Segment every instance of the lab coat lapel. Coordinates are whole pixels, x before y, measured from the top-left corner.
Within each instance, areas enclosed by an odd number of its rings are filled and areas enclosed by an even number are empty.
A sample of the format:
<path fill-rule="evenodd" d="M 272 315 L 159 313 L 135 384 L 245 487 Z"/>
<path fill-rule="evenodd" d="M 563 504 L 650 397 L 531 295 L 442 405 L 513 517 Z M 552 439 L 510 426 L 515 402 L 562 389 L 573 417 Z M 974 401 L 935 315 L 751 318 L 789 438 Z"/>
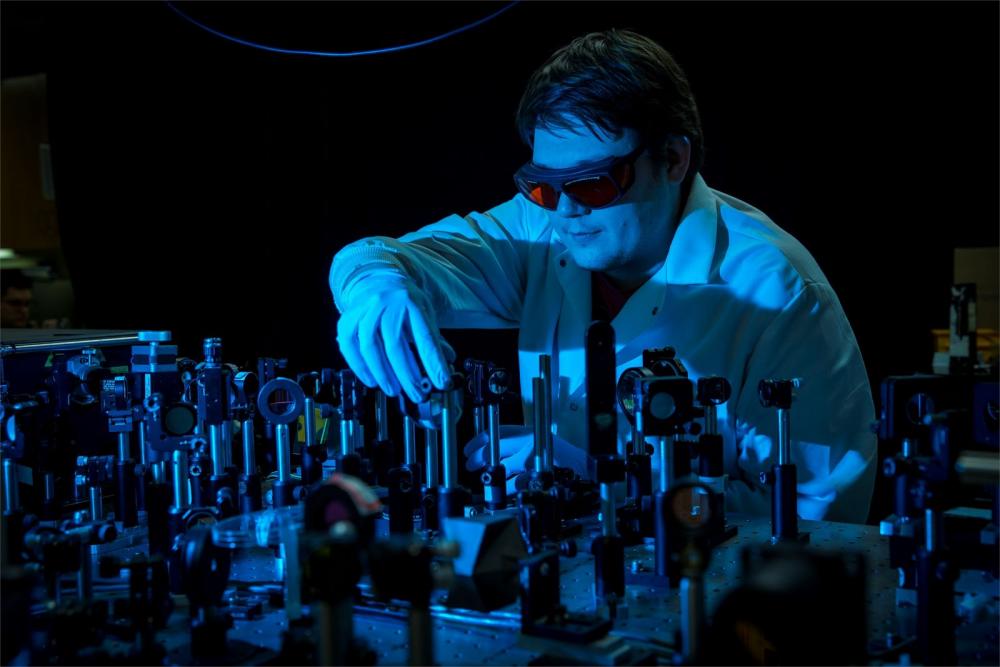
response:
<path fill-rule="evenodd" d="M 717 233 L 719 222 L 718 201 L 700 175 L 695 176 L 687 202 L 676 231 L 671 241 L 665 263 L 665 282 L 674 285 L 684 285 L 705 284 L 710 282 L 713 261 L 715 257 Z"/>
<path fill-rule="evenodd" d="M 700 175 L 696 175 L 686 204 L 663 265 L 654 275 L 633 294 L 613 321 L 619 352 L 630 342 L 653 328 L 663 309 L 668 285 L 682 285 L 703 284 L 709 282 L 715 250 L 718 219 L 716 200 Z M 671 341 L 662 341 L 659 345 L 669 345 Z"/>
<path fill-rule="evenodd" d="M 644 284 L 632 295 L 612 322 L 616 337 L 616 347 L 620 351 L 623 346 L 649 329 L 654 323 L 662 308 L 666 289 L 665 281 L 666 269 L 664 265 Z"/>

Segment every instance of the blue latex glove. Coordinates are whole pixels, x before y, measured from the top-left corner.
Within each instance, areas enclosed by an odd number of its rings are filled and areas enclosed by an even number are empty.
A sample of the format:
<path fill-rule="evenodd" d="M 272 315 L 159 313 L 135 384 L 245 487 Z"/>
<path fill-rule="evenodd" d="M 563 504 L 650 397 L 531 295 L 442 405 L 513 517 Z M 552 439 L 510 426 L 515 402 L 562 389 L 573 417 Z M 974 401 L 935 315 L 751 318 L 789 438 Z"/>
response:
<path fill-rule="evenodd" d="M 531 427 L 516 425 L 500 425 L 500 455 L 507 474 L 507 491 L 509 495 L 516 492 L 515 482 L 518 475 L 534 468 L 534 433 Z M 572 469 L 585 478 L 588 474 L 587 455 L 586 451 L 555 435 L 553 435 L 553 465 Z M 485 467 L 488 461 L 488 432 L 483 432 L 469 441 L 464 448 L 467 470 L 476 471 Z"/>
<path fill-rule="evenodd" d="M 420 387 L 422 378 L 427 378 L 437 389 L 445 389 L 450 375 L 449 363 L 455 360 L 455 352 L 441 336 L 427 297 L 408 280 L 395 276 L 374 276 L 353 288 L 351 302 L 344 308 L 337 325 L 337 340 L 346 362 L 362 382 L 372 388 L 378 386 L 387 396 L 397 396 L 402 389 L 414 403 L 427 399 Z"/>

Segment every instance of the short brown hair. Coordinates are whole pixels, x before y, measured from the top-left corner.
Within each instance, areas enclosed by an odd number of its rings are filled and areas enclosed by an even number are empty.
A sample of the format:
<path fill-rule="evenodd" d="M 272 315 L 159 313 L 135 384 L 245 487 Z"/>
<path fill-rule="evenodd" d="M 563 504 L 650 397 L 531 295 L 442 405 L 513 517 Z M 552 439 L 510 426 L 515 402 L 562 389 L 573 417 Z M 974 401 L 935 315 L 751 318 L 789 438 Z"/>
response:
<path fill-rule="evenodd" d="M 530 78 L 521 99 L 516 116 L 518 131 L 526 144 L 532 147 L 534 127 L 570 128 L 569 115 L 579 118 L 592 133 L 598 128 L 616 137 L 626 128 L 634 129 L 657 161 L 665 158 L 663 149 L 669 134 L 682 134 L 689 138 L 692 150 L 686 185 L 700 168 L 703 160 L 703 140 L 698 110 L 685 74 L 670 54 L 655 41 L 630 31 L 614 29 L 582 36 L 556 51 Z"/>

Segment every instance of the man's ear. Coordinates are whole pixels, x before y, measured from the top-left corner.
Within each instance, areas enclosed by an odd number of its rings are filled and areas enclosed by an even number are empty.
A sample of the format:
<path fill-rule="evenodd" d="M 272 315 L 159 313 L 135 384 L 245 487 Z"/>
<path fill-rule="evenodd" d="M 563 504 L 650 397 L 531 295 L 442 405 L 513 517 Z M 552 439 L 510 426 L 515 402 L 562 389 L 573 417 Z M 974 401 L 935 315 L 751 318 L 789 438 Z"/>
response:
<path fill-rule="evenodd" d="M 666 145 L 667 171 L 668 179 L 672 182 L 679 183 L 683 181 L 687 174 L 690 163 L 691 155 L 691 144 L 689 138 L 684 135 L 676 135 L 672 134 L 667 137 Z"/>

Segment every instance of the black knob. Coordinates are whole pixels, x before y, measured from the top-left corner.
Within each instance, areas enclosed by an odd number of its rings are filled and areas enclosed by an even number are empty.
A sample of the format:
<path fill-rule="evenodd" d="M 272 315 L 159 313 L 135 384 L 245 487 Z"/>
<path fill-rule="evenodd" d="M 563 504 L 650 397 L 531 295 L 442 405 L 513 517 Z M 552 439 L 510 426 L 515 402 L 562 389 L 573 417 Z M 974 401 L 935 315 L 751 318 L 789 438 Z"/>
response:
<path fill-rule="evenodd" d="M 758 393 L 761 404 L 765 407 L 774 407 L 780 409 L 790 409 L 794 396 L 793 390 L 799 386 L 798 380 L 783 379 L 785 380 L 766 379 L 759 382 L 758 389 Z"/>
<path fill-rule="evenodd" d="M 730 383 L 726 378 L 718 376 L 708 376 L 699 379 L 697 385 L 697 401 L 702 405 L 719 405 L 726 402 L 730 398 L 732 389 Z"/>
<path fill-rule="evenodd" d="M 573 540 L 565 540 L 559 544 L 559 554 L 565 557 L 572 558 L 576 556 L 578 552 L 577 543 Z"/>

